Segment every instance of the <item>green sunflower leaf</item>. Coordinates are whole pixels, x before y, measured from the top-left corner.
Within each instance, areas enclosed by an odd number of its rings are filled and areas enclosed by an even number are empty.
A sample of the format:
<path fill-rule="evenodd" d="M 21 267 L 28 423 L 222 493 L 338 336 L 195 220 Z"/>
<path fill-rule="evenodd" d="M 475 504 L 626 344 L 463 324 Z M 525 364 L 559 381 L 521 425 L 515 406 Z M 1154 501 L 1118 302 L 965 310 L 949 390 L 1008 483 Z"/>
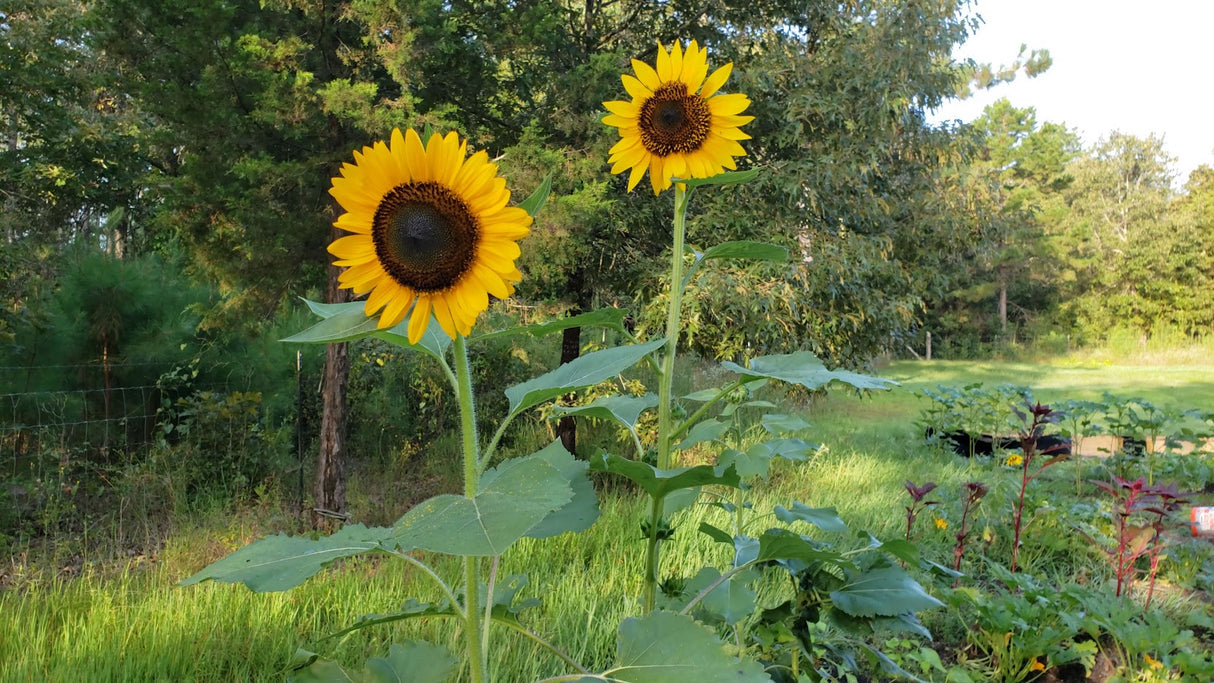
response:
<path fill-rule="evenodd" d="M 724 185 L 737 184 L 747 182 L 753 179 L 759 175 L 760 169 L 755 168 L 744 171 L 735 171 L 722 173 L 706 178 L 692 178 L 686 179 L 672 178 L 673 182 L 686 184 L 690 188 L 708 185 Z"/>
<path fill-rule="evenodd" d="M 816 390 L 832 382 L 836 381 L 848 384 L 858 389 L 872 389 L 885 390 L 897 385 L 895 381 L 843 370 L 828 370 L 820 360 L 811 353 L 803 351 L 791 354 L 779 354 L 753 358 L 749 363 L 749 368 L 745 368 L 735 363 L 727 361 L 720 364 L 725 369 L 756 380 L 766 378 L 803 386 L 811 390 Z"/>
<path fill-rule="evenodd" d="M 753 613 L 756 607 L 756 593 L 749 587 L 759 576 L 753 572 L 748 570 L 739 573 L 723 581 L 709 592 L 696 607 L 696 616 L 706 615 L 730 625 L 736 624 Z M 684 599 L 676 606 L 681 609 L 685 604 L 705 590 L 714 582 L 721 578 L 721 572 L 714 567 L 704 567 L 686 584 L 683 595 Z"/>
<path fill-rule="evenodd" d="M 593 386 L 612 377 L 633 366 L 647 355 L 665 344 L 665 339 L 656 339 L 644 344 L 630 345 L 611 348 L 584 355 L 541 376 L 509 388 L 505 392 L 510 406 L 509 415 L 514 416 L 526 409 L 578 389 Z"/>
<path fill-rule="evenodd" d="M 374 334 L 377 330 L 378 318 L 369 318 L 365 315 L 363 302 L 353 302 L 346 304 L 319 304 L 307 302 L 313 310 L 324 317 L 321 321 L 298 333 L 280 341 L 290 343 L 334 343 L 357 340 Z"/>
<path fill-rule="evenodd" d="M 680 450 L 687 450 L 700 443 L 717 439 L 729 429 L 730 423 L 710 418 L 697 423 L 691 427 L 687 434 L 674 448 Z"/>
<path fill-rule="evenodd" d="M 782 506 L 775 506 L 773 512 L 778 520 L 788 523 L 795 521 L 802 521 L 816 526 L 824 531 L 833 532 L 845 532 L 849 529 L 846 524 L 838 515 L 835 507 L 821 508 L 811 508 L 799 502 L 794 502 L 791 510 L 787 509 Z"/>
<path fill-rule="evenodd" d="M 348 670 L 331 660 L 325 659 L 314 653 L 301 649 L 296 651 L 287 680 L 293 683 L 396 683 L 403 681 L 414 683 L 444 683 L 452 678 L 457 671 L 459 662 L 445 647 L 423 642 L 409 641 L 391 644 L 387 658 L 373 657 L 366 659 L 365 668 L 362 672 Z"/>
<path fill-rule="evenodd" d="M 410 597 L 398 611 L 385 614 L 369 614 L 361 616 L 351 625 L 341 630 L 323 637 L 327 640 L 340 637 L 364 628 L 413 619 L 441 617 L 459 617 L 461 613 L 446 600 L 437 604 L 423 603 Z"/>
<path fill-rule="evenodd" d="M 603 419 L 615 420 L 629 429 L 634 429 L 641 413 L 656 406 L 659 398 L 653 394 L 646 394 L 638 397 L 619 395 L 603 396 L 583 406 L 555 406 L 554 411 L 554 416 L 576 416 Z"/>
<path fill-rule="evenodd" d="M 931 596 L 904 570 L 894 565 L 861 572 L 848 572 L 845 586 L 829 593 L 834 605 L 850 615 L 859 617 L 890 616 L 942 606 L 942 602 Z"/>
<path fill-rule="evenodd" d="M 599 513 L 598 503 L 593 485 L 588 476 L 589 464 L 585 461 L 576 459 L 563 446 L 558 439 L 543 449 L 528 457 L 542 460 L 558 470 L 570 485 L 573 495 L 569 502 L 551 513 L 527 531 L 526 536 L 533 538 L 546 538 L 565 533 L 576 533 L 589 528 L 597 520 Z"/>
<path fill-rule="evenodd" d="M 651 496 L 655 498 L 663 497 L 677 490 L 694 488 L 709 485 L 722 485 L 736 488 L 741 483 L 738 474 L 732 467 L 702 465 L 662 470 L 643 462 L 631 460 L 610 454 L 602 454 L 590 460 L 590 468 L 594 471 L 608 472 L 626 477 L 639 485 Z"/>
<path fill-rule="evenodd" d="M 459 556 L 497 556 L 547 517 L 570 502 L 574 496 L 569 480 L 559 469 L 543 459 L 532 456 L 506 461 L 496 468 L 486 471 L 481 480 L 481 488 L 475 497 L 446 494 L 434 497 L 417 505 L 397 521 L 387 542 L 396 544 L 400 551 L 419 549 Z"/>
<path fill-rule="evenodd" d="M 305 302 L 314 313 L 322 317 L 321 321 L 303 331 L 280 341 L 294 343 L 335 343 L 351 341 L 367 337 L 376 337 L 404 348 L 418 350 L 443 362 L 452 341 L 432 318 L 418 344 L 409 344 L 407 331 L 408 317 L 396 326 L 385 330 L 378 329 L 379 316 L 366 318 L 364 302 L 359 301 L 337 304 L 318 303 L 305 299 Z"/>
<path fill-rule="evenodd" d="M 526 199 L 518 205 L 534 218 L 546 203 L 550 193 L 552 184 L 552 176 L 548 174 L 534 192 Z"/>
<path fill-rule="evenodd" d="M 738 659 L 727 652 L 722 641 L 713 632 L 687 616 L 665 611 L 656 611 L 641 617 L 624 619 L 618 630 L 616 665 L 604 673 L 604 679 L 629 683 L 667 683 L 671 681 L 695 681 L 699 683 L 770 683 L 771 679 L 758 661 Z"/>
<path fill-rule="evenodd" d="M 707 249 L 701 256 L 701 260 L 720 259 L 746 259 L 776 261 L 785 261 L 788 257 L 788 249 L 777 245 L 754 241 L 734 241 L 716 245 Z"/>
<path fill-rule="evenodd" d="M 370 528 L 358 524 L 346 526 L 332 535 L 318 538 L 294 537 L 282 534 L 258 540 L 230 554 L 180 582 L 179 586 L 188 586 L 207 580 L 229 583 L 243 583 L 254 592 L 271 592 L 287 590 L 301 584 L 334 560 L 382 549 L 382 542 L 391 535 L 392 529 L 377 527 Z"/>
<path fill-rule="evenodd" d="M 517 334 L 526 333 L 538 338 L 575 327 L 601 327 L 622 332 L 626 331 L 623 322 L 628 315 L 628 310 L 615 308 L 607 308 L 546 322 L 523 326 L 519 326 L 478 335 L 472 340 L 480 340 Z"/>

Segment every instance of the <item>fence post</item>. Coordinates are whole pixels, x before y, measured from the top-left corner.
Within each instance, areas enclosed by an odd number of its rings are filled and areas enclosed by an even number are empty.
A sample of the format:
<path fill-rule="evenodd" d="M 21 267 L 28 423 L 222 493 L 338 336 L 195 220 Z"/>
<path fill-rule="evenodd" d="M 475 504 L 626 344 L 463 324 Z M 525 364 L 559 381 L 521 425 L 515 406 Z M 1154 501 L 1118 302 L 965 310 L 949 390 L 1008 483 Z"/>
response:
<path fill-rule="evenodd" d="M 302 350 L 297 350 L 296 359 L 297 388 L 296 397 L 296 447 L 299 473 L 298 478 L 299 513 L 302 518 L 305 507 L 304 486 L 304 445 L 303 441 L 304 429 L 304 415 L 302 378 L 301 365 Z"/>
<path fill-rule="evenodd" d="M 929 361 L 932 359 L 932 335 L 930 331 L 926 331 L 926 340 L 925 359 Z"/>

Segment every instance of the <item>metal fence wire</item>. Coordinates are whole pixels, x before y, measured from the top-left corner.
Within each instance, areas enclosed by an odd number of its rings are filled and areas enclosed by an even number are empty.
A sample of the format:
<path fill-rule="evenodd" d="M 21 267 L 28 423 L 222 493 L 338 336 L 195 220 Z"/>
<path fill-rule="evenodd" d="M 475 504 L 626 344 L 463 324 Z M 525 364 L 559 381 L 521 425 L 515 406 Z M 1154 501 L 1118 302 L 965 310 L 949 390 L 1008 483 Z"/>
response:
<path fill-rule="evenodd" d="M 155 443 L 162 388 L 145 380 L 172 368 L 171 363 L 111 364 L 105 377 L 140 376 L 145 381 L 135 384 L 106 386 L 98 365 L 58 365 L 27 367 L 0 367 L 0 453 L 7 453 L 14 476 L 24 466 L 34 465 L 48 454 L 57 454 L 62 466 L 78 455 L 139 451 Z M 85 388 L 63 388 L 63 384 L 77 384 Z M 102 386 L 88 386 L 94 382 Z"/>

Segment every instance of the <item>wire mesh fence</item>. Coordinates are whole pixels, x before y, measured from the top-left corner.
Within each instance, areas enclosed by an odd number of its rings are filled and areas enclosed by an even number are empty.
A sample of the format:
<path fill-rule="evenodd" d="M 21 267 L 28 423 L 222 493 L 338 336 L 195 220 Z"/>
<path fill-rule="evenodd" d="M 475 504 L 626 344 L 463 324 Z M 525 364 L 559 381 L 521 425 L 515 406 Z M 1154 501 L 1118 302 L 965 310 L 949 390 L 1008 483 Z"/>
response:
<path fill-rule="evenodd" d="M 81 456 L 109 461 L 120 455 L 130 456 L 156 443 L 165 399 L 169 398 L 159 378 L 174 368 L 170 363 L 112 363 L 105 366 L 98 364 L 25 366 L 0 367 L 0 456 L 6 460 L 11 475 L 42 468 L 55 459 L 62 468 Z"/>

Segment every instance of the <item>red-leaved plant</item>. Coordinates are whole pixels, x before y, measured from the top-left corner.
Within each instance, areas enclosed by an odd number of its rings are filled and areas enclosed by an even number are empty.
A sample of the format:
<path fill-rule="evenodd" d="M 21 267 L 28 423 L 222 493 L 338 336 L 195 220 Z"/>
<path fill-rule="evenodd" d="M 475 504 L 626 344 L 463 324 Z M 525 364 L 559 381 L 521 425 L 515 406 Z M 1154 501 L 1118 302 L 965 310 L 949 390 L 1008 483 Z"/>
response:
<path fill-rule="evenodd" d="M 1118 597 L 1128 591 L 1134 578 L 1136 560 L 1145 555 L 1149 557 L 1149 584 L 1145 606 L 1149 608 L 1152 598 L 1161 550 L 1166 546 L 1160 541 L 1167 517 L 1185 503 L 1192 494 L 1180 492 L 1174 484 L 1164 485 L 1148 485 L 1143 477 L 1130 481 L 1114 476 L 1112 482 L 1096 481 L 1090 482 L 1116 499 L 1114 511 L 1115 546 L 1105 549 L 1113 565 L 1117 581 L 1115 593 Z M 1131 520 L 1133 516 L 1145 521 Z"/>
<path fill-rule="evenodd" d="M 1018 550 L 1021 536 L 1025 495 L 1029 482 L 1045 469 L 1070 457 L 1067 453 L 1057 453 L 1066 446 L 1060 445 L 1038 452 L 1038 441 L 1043 434 L 1046 425 L 1057 422 L 1062 414 L 1038 403 L 1030 403 L 1026 400 L 1027 412 L 1012 408 L 1020 422 L 1018 437 L 1023 451 L 1021 484 L 1019 496 L 1014 511 L 1014 535 L 1011 560 L 1011 571 L 1017 571 Z M 1034 462 L 1039 455 L 1050 455 L 1046 461 L 1033 469 Z"/>
<path fill-rule="evenodd" d="M 935 482 L 929 482 L 917 487 L 912 481 L 907 480 L 904 486 L 911 498 L 911 505 L 906 507 L 906 540 L 910 541 L 914 523 L 919 513 L 928 507 L 936 505 L 939 501 L 925 500 L 926 496 L 938 487 Z"/>
<path fill-rule="evenodd" d="M 971 515 L 978 506 L 981 500 L 988 493 L 988 487 L 981 482 L 971 481 L 962 485 L 962 514 L 960 524 L 955 536 L 957 542 L 954 548 L 954 570 L 960 571 L 962 560 L 971 529 Z M 958 584 L 955 580 L 954 587 Z"/>

